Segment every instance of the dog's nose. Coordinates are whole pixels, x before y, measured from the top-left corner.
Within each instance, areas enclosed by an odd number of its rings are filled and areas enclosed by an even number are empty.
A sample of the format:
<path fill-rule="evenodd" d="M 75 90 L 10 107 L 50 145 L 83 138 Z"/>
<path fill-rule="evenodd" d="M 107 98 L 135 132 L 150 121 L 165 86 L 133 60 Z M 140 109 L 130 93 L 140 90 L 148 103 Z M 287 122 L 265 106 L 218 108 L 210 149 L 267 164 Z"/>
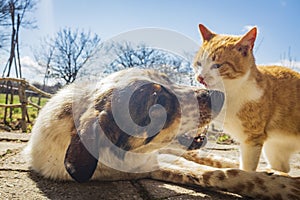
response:
<path fill-rule="evenodd" d="M 225 98 L 224 93 L 220 91 L 214 90 L 210 90 L 209 93 L 211 105 L 211 109 L 214 113 L 214 114 L 218 115 L 221 110 L 223 106 Z"/>

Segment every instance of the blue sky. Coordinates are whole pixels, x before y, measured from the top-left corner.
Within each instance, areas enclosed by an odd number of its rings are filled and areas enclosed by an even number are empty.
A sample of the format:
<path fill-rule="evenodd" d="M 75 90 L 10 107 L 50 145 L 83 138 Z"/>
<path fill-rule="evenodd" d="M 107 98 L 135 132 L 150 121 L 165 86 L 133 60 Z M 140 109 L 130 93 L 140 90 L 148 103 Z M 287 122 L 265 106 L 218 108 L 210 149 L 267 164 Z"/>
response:
<path fill-rule="evenodd" d="M 253 0 L 249 1 L 229 0 L 148 0 L 109 0 L 105 1 L 93 0 L 41 0 L 37 9 L 34 14 L 37 19 L 37 24 L 39 28 L 35 30 L 23 30 L 22 40 L 23 48 L 22 56 L 32 57 L 29 47 L 34 48 L 38 43 L 40 38 L 51 35 L 62 27 L 84 28 L 85 29 L 97 33 L 104 41 L 123 32 L 139 28 L 154 27 L 173 30 L 182 34 L 190 38 L 200 45 L 201 41 L 198 29 L 198 24 L 203 23 L 212 30 L 218 33 L 235 34 L 242 34 L 246 32 L 246 26 L 258 25 L 259 33 L 256 43 L 256 48 L 255 55 L 258 64 L 273 63 L 278 63 L 285 53 L 286 55 L 290 49 L 291 55 L 294 60 L 300 61 L 300 1 L 296 0 Z"/>

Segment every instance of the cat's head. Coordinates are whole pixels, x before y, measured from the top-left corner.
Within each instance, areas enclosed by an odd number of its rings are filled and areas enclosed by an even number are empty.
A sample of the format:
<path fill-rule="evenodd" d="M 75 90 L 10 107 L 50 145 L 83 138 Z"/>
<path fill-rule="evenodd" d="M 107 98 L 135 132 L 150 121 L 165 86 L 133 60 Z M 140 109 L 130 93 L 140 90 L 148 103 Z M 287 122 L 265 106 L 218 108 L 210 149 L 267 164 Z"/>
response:
<path fill-rule="evenodd" d="M 249 76 L 251 68 L 255 67 L 255 63 L 253 53 L 253 48 L 257 33 L 256 27 L 254 27 L 248 32 L 242 36 L 225 35 L 217 34 L 211 31 L 203 25 L 199 23 L 199 28 L 202 38 L 203 43 L 198 52 L 195 58 L 194 64 L 194 68 L 196 75 L 197 80 L 201 83 L 212 89 L 220 89 L 225 86 L 227 90 L 228 85 L 232 85 L 232 81 L 247 79 L 247 76 Z"/>

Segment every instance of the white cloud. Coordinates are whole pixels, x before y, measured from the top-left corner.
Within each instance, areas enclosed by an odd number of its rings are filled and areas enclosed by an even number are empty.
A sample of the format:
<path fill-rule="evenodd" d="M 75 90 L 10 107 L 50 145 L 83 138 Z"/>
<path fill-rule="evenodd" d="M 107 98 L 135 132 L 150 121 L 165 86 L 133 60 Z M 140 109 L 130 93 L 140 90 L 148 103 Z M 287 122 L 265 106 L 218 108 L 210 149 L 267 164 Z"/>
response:
<path fill-rule="evenodd" d="M 33 82 L 42 82 L 44 75 L 44 73 L 45 69 L 39 65 L 38 64 L 37 62 L 32 59 L 32 58 L 28 56 L 23 56 L 25 57 L 21 57 L 22 75 L 22 77 L 26 79 L 27 80 L 32 83 Z"/>
<path fill-rule="evenodd" d="M 37 62 L 32 59 L 32 58 L 28 56 L 25 56 L 21 58 L 21 64 L 25 66 L 33 69 L 40 70 L 42 69 L 41 66 L 39 66 Z"/>
<path fill-rule="evenodd" d="M 36 81 L 40 82 L 43 80 L 44 72 L 45 70 L 35 62 L 32 58 L 28 56 L 20 57 L 22 69 L 22 78 L 24 78 L 30 82 L 34 82 Z M 6 60 L 2 58 L 0 60 L 0 71 L 2 75 L 5 65 L 6 67 L 7 60 Z M 15 77 L 16 73 L 15 72 L 15 68 L 13 64 L 10 74 L 11 77 Z M 6 71 L 7 73 L 7 70 Z"/>

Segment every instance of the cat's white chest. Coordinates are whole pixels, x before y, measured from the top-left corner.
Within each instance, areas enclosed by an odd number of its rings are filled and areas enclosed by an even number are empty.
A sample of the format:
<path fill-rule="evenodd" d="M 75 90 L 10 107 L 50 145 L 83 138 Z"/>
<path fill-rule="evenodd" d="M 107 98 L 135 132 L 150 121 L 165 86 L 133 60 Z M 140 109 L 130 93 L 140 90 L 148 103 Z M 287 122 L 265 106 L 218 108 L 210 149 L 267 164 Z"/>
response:
<path fill-rule="evenodd" d="M 257 87 L 257 85 L 252 81 L 245 81 L 242 85 L 237 82 L 238 83 L 233 83 L 227 82 L 225 86 L 226 90 L 225 111 L 226 112 L 224 120 L 224 130 L 232 136 L 239 141 L 242 141 L 246 139 L 246 135 L 244 133 L 243 123 L 239 117 L 238 118 L 238 114 L 241 110 L 245 104 L 251 101 L 259 101 L 259 100 L 263 94 L 263 90 Z"/>

